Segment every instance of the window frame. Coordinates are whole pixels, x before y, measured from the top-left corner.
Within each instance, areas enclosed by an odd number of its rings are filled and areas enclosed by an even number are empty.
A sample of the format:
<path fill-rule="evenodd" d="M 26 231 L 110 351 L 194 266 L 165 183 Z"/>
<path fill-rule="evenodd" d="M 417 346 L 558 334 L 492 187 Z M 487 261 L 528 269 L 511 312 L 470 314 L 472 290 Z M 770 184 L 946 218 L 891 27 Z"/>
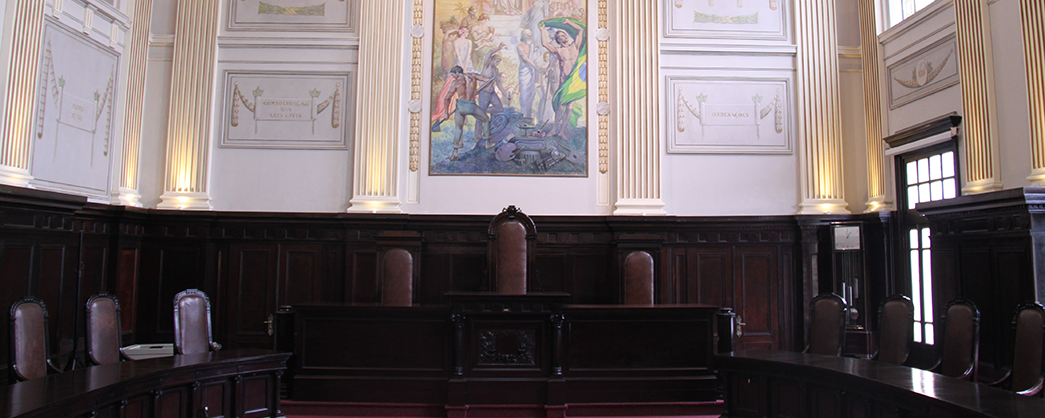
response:
<path fill-rule="evenodd" d="M 897 241 L 898 247 L 896 288 L 900 293 L 910 296 L 915 303 L 922 304 L 918 301 L 914 301 L 915 296 L 912 281 L 911 230 L 928 228 L 930 223 L 915 209 L 910 209 L 908 196 L 907 163 L 933 156 L 953 152 L 954 163 L 955 197 L 961 196 L 961 169 L 957 136 L 953 136 L 948 140 L 922 148 L 915 149 L 894 155 L 894 173 L 898 219 L 897 228 Z M 929 289 L 932 293 L 933 312 L 922 312 L 922 321 L 915 321 L 914 327 L 925 329 L 925 323 L 933 324 L 933 340 L 935 340 L 937 318 L 935 316 L 937 305 L 935 298 L 936 291 Z M 924 343 L 926 337 L 923 332 L 921 341 L 914 344 L 929 347 L 933 345 Z M 924 259 L 919 255 L 919 263 Z M 919 249 L 923 249 L 920 244 Z"/>

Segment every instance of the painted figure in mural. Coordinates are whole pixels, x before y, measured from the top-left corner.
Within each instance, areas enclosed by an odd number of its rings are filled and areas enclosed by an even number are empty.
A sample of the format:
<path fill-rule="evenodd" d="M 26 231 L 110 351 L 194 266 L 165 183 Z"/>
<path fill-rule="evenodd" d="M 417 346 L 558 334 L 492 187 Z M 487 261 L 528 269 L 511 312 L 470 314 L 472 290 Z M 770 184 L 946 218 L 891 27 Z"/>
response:
<path fill-rule="evenodd" d="M 479 72 L 473 67 L 472 54 L 474 48 L 472 40 L 469 37 L 469 27 L 462 25 L 458 30 L 458 37 L 453 43 L 455 54 L 455 65 L 463 68 L 465 72 L 472 73 Z"/>
<path fill-rule="evenodd" d="M 439 131 L 442 123 L 449 118 L 449 114 L 455 114 L 454 119 L 457 130 L 454 134 L 453 143 L 453 150 L 450 160 L 454 161 L 458 159 L 460 149 L 464 147 L 463 135 L 468 116 L 472 116 L 476 122 L 476 143 L 490 139 L 489 115 L 475 102 L 479 91 L 479 84 L 492 81 L 479 74 L 473 73 L 467 73 L 459 66 L 455 66 L 450 70 L 445 84 L 439 96 L 439 102 L 433 116 L 433 121 L 432 131 Z M 480 122 L 486 127 L 480 128 Z M 456 102 L 452 101 L 456 97 Z"/>
<path fill-rule="evenodd" d="M 519 60 L 518 81 L 520 96 L 520 105 L 523 116 L 527 118 L 532 118 L 534 114 L 533 109 L 533 104 L 536 92 L 536 84 L 539 73 L 545 69 L 534 62 L 531 58 L 534 46 L 532 32 L 528 29 L 522 29 L 520 36 L 520 42 L 516 47 Z"/>
<path fill-rule="evenodd" d="M 494 5 L 494 9 L 498 14 L 511 15 L 521 15 L 523 7 L 522 0 L 495 0 Z"/>
<path fill-rule="evenodd" d="M 495 29 L 488 24 L 490 19 L 489 15 L 482 13 L 479 17 L 477 22 L 470 28 L 470 38 L 473 42 L 473 51 L 472 58 L 474 63 L 481 67 L 485 67 L 484 57 L 488 55 L 490 50 L 493 49 L 496 36 Z"/>
<path fill-rule="evenodd" d="M 553 101 L 553 107 L 555 111 L 555 134 L 564 135 L 566 129 L 573 121 L 573 102 L 586 94 L 586 53 L 583 23 L 571 18 L 558 18 L 547 20 L 541 23 L 545 29 L 545 45 L 557 59 L 553 64 L 558 66 L 553 71 L 557 73 L 556 78 L 559 82 Z"/>
<path fill-rule="evenodd" d="M 478 22 L 478 12 L 475 6 L 472 6 L 467 9 L 467 15 L 463 18 L 461 20 L 460 26 L 463 27 L 470 28 Z"/>
<path fill-rule="evenodd" d="M 496 48 L 491 50 L 484 59 L 485 64 L 482 73 L 480 74 L 485 81 L 478 89 L 478 94 L 477 103 L 480 110 L 490 115 L 496 115 L 504 110 L 504 105 L 499 94 L 496 92 L 499 90 L 505 94 L 508 103 L 511 103 L 511 94 L 505 87 L 502 82 L 502 76 L 498 65 L 502 62 L 502 57 L 498 52 L 506 48 L 506 44 L 502 43 Z M 481 120 L 477 118 L 475 126 L 475 132 L 489 132 L 490 128 Z M 488 138 L 484 145 L 488 148 L 494 145 L 489 142 Z M 475 142 L 479 143 L 481 140 L 477 137 Z"/>
<path fill-rule="evenodd" d="M 541 34 L 539 23 L 546 19 L 548 12 L 548 0 L 534 0 L 531 6 L 523 16 L 520 22 L 520 27 L 530 30 L 531 34 Z M 529 59 L 535 60 L 543 54 L 544 45 L 542 36 L 537 36 L 534 40 L 535 45 L 539 48 L 534 48 Z"/>
<path fill-rule="evenodd" d="M 459 25 L 455 17 L 452 17 L 451 19 L 440 24 L 440 28 L 443 33 L 442 44 L 441 46 L 442 50 L 440 63 L 441 65 L 439 75 L 448 72 L 455 64 L 455 56 L 454 41 L 456 41 L 459 35 L 458 31 Z"/>

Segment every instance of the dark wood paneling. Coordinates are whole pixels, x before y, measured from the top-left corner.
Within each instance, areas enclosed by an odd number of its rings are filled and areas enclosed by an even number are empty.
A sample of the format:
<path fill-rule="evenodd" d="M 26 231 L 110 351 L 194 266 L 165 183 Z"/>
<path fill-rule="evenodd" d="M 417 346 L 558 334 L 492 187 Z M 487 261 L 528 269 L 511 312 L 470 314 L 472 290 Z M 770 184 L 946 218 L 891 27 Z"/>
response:
<path fill-rule="evenodd" d="M 325 252 L 323 246 L 318 244 L 296 244 L 280 246 L 280 261 L 281 265 L 279 281 L 282 295 L 279 299 L 279 305 L 288 305 L 324 301 L 324 289 L 323 285 L 326 275 L 324 268 L 326 264 L 324 258 Z"/>
<path fill-rule="evenodd" d="M 779 342 L 777 335 L 779 315 L 776 309 L 778 303 L 777 284 L 776 249 L 771 247 L 737 247 L 735 262 L 739 273 L 734 284 L 734 306 L 737 313 L 742 316 L 744 322 L 743 335 L 737 342 L 737 348 L 741 350 L 752 349 L 776 349 Z"/>
<path fill-rule="evenodd" d="M 137 294 L 138 286 L 139 250 L 136 248 L 124 248 L 119 251 L 117 266 L 117 276 L 115 293 L 120 303 L 121 310 L 123 313 L 121 317 L 121 328 L 124 333 L 132 332 L 136 325 L 134 312 L 137 312 Z"/>
<path fill-rule="evenodd" d="M 228 334 L 227 344 L 232 348 L 271 348 L 271 340 L 267 332 L 266 320 L 268 315 L 276 311 L 278 250 L 275 244 L 233 244 L 230 248 L 228 290 L 224 305 Z"/>

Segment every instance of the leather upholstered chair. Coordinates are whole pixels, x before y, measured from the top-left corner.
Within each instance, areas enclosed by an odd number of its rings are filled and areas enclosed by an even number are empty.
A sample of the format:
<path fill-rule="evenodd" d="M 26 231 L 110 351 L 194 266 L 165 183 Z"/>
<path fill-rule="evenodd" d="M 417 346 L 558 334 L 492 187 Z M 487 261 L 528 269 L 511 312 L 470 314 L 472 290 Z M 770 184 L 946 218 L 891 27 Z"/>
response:
<path fill-rule="evenodd" d="M 878 350 L 873 359 L 878 361 L 901 365 L 906 363 L 910 350 L 913 333 L 913 303 L 909 297 L 901 295 L 894 295 L 882 300 L 878 310 L 879 338 Z"/>
<path fill-rule="evenodd" d="M 499 294 L 526 294 L 531 275 L 534 271 L 530 267 L 533 261 L 536 236 L 535 225 L 530 218 L 514 206 L 509 206 L 494 218 L 489 227 L 489 270 L 491 274 L 492 290 Z"/>
<path fill-rule="evenodd" d="M 845 332 L 845 316 L 847 309 L 847 304 L 841 296 L 833 293 L 817 295 L 810 303 L 810 321 L 808 329 L 808 344 L 804 352 L 818 354 L 840 356 L 842 352 Z"/>
<path fill-rule="evenodd" d="M 942 342 L 942 354 L 938 364 L 932 371 L 951 377 L 976 381 L 979 341 L 979 311 L 972 302 L 959 299 L 948 302 L 943 319 L 942 338 L 937 342 Z"/>
<path fill-rule="evenodd" d="M 631 305 L 654 305 L 654 261 L 651 255 L 644 251 L 634 251 L 625 256 L 624 267 L 624 285 L 625 289 L 624 298 L 624 304 Z"/>
<path fill-rule="evenodd" d="M 115 296 L 103 292 L 90 297 L 86 304 L 86 360 L 89 365 L 96 365 L 117 363 L 125 358 L 120 350 L 121 344 L 120 306 Z"/>
<path fill-rule="evenodd" d="M 1043 375 L 1043 343 L 1045 343 L 1045 307 L 1036 302 L 1020 305 L 1013 320 L 1013 325 L 1015 329 L 1015 342 L 1012 368 L 1005 370 L 1000 378 L 986 380 L 996 380 L 988 383 L 995 386 L 1004 386 L 1021 395 L 1032 396 L 1042 396 L 1045 385 L 1045 375 Z M 984 379 L 984 373 L 980 373 L 979 379 Z"/>
<path fill-rule="evenodd" d="M 11 383 L 43 377 L 52 372 L 61 371 L 52 363 L 48 352 L 49 346 L 47 320 L 48 313 L 45 305 L 42 301 L 32 297 L 26 297 L 13 303 L 10 309 L 9 340 L 9 379 Z"/>
<path fill-rule="evenodd" d="M 196 289 L 187 289 L 177 294 L 174 299 L 174 354 L 192 354 L 205 353 L 212 349 L 220 351 L 221 345 L 213 341 L 211 330 L 211 316 L 209 300 L 205 293 Z"/>
<path fill-rule="evenodd" d="M 413 301 L 412 287 L 413 277 L 413 255 L 408 251 L 401 248 L 394 248 L 385 252 L 382 261 L 382 305 L 391 306 L 411 306 Z"/>

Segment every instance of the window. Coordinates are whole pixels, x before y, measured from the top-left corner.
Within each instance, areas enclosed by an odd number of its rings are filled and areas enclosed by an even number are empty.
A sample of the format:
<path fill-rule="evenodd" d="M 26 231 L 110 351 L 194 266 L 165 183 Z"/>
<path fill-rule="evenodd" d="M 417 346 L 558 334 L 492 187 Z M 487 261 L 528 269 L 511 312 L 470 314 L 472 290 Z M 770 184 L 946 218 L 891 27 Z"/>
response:
<path fill-rule="evenodd" d="M 889 26 L 893 26 L 899 23 L 903 20 L 911 16 L 921 9 L 931 4 L 935 0 L 887 0 L 887 8 L 889 19 Z"/>
<path fill-rule="evenodd" d="M 914 333 L 913 338 L 915 342 L 930 345 L 934 345 L 934 328 L 933 279 L 931 267 L 931 243 L 929 226 L 921 215 L 914 210 L 917 203 L 956 198 L 958 193 L 957 171 L 955 161 L 955 146 L 953 141 L 929 149 L 916 151 L 899 157 L 899 183 L 903 186 L 901 194 L 905 211 L 902 224 L 907 233 L 907 251 L 909 255 L 909 264 L 907 270 L 911 295 L 914 306 Z"/>

